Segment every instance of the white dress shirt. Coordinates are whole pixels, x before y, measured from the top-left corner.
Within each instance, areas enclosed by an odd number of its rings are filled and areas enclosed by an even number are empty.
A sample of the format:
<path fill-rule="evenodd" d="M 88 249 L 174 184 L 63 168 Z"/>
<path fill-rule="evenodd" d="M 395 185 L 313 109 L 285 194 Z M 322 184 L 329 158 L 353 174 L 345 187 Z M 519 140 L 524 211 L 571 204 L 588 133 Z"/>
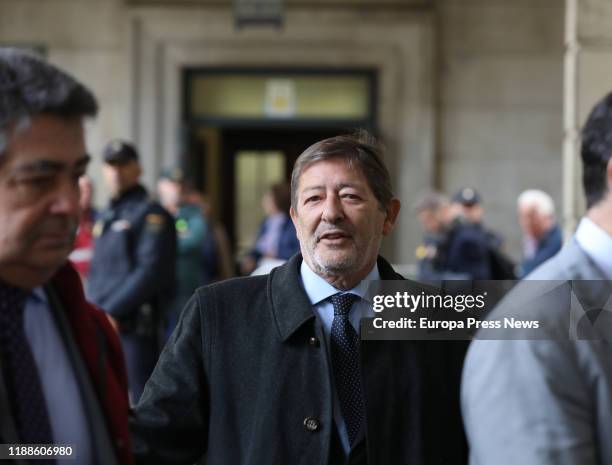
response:
<path fill-rule="evenodd" d="M 583 217 L 580 222 L 575 234 L 575 239 L 583 250 L 603 272 L 608 279 L 612 279 L 612 238 L 609 234 L 587 217 Z"/>

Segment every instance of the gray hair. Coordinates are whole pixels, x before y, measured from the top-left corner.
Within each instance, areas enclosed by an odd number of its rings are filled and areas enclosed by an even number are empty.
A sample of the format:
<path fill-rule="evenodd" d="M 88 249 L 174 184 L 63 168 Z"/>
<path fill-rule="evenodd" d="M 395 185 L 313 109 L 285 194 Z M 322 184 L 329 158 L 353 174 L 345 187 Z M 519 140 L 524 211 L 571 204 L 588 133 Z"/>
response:
<path fill-rule="evenodd" d="M 442 207 L 450 204 L 450 201 L 448 197 L 442 193 L 438 192 L 430 191 L 432 192 L 426 192 L 421 194 L 414 203 L 413 206 L 414 210 L 418 212 L 427 211 L 436 211 Z"/>
<path fill-rule="evenodd" d="M 521 206 L 532 205 L 536 206 L 539 213 L 543 215 L 553 217 L 555 214 L 555 206 L 552 197 L 544 191 L 535 189 L 531 189 L 525 191 L 520 194 L 517 200 L 517 205 L 520 209 Z"/>
<path fill-rule="evenodd" d="M 381 157 L 382 149 L 378 141 L 365 130 L 359 130 L 353 134 L 337 136 L 319 141 L 307 148 L 296 160 L 291 177 L 291 206 L 297 210 L 297 193 L 300 176 L 310 166 L 315 163 L 333 158 L 341 158 L 346 160 L 351 167 L 356 166 L 361 170 L 366 179 L 371 190 L 378 201 L 380 209 L 384 211 L 393 197 L 390 175 Z"/>
<path fill-rule="evenodd" d="M 33 54 L 15 49 L 0 47 L 0 162 L 9 144 L 10 133 L 13 129 L 20 130 L 28 127 L 32 116 L 43 114 L 48 114 L 65 118 L 96 116 L 98 108 L 96 100 L 92 93 L 84 86 L 66 73 Z"/>

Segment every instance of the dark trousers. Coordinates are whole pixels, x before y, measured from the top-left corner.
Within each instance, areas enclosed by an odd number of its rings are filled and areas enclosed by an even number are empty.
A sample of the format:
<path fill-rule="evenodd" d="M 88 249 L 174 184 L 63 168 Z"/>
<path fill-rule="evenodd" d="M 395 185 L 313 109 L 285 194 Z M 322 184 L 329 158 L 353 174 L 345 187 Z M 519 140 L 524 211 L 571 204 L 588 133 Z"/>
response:
<path fill-rule="evenodd" d="M 135 405 L 141 397 L 146 382 L 150 376 L 156 364 L 158 353 L 156 340 L 153 338 L 132 333 L 121 332 L 120 337 L 127 369 L 130 404 Z"/>

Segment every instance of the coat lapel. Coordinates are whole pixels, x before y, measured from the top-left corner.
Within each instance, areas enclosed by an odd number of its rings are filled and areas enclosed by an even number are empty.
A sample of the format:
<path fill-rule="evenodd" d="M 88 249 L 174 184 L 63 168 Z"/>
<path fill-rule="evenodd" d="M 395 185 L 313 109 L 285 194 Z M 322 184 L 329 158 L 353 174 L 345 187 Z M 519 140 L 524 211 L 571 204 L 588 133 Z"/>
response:
<path fill-rule="evenodd" d="M 272 270 L 269 276 L 267 290 L 268 298 L 271 303 L 272 318 L 275 323 L 280 339 L 284 342 L 305 323 L 315 317 L 311 304 L 306 293 L 301 285 L 300 268 L 302 261 L 302 256 L 298 253 L 281 266 Z M 404 279 L 401 275 L 397 274 L 386 260 L 379 256 L 377 262 L 381 279 L 386 280 L 399 280 Z"/>
<path fill-rule="evenodd" d="M 280 339 L 284 342 L 305 323 L 315 317 L 311 304 L 301 284 L 299 271 L 302 260 L 301 254 L 296 254 L 286 263 L 280 267 L 273 269 L 268 278 L 267 292 L 273 319 Z"/>

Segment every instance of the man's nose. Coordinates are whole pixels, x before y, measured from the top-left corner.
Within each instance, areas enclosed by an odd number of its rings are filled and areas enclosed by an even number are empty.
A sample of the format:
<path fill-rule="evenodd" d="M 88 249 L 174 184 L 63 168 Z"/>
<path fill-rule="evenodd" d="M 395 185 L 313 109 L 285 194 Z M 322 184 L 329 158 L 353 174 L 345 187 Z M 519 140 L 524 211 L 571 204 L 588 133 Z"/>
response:
<path fill-rule="evenodd" d="M 334 195 L 328 195 L 325 200 L 324 207 L 322 215 L 323 220 L 329 223 L 335 224 L 344 219 L 344 214 L 340 198 Z"/>
<path fill-rule="evenodd" d="M 79 203 L 80 195 L 80 191 L 77 183 L 72 182 L 71 179 L 60 183 L 56 192 L 53 204 L 52 205 L 52 213 L 57 214 L 61 214 L 71 216 L 78 216 L 80 209 Z"/>

